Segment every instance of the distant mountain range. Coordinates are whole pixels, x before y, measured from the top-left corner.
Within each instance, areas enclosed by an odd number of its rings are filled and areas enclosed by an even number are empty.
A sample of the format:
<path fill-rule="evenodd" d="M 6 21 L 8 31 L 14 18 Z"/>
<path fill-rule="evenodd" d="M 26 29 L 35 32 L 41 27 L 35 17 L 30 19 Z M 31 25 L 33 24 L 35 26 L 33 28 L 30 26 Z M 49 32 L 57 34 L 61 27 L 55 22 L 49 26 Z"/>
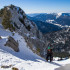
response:
<path fill-rule="evenodd" d="M 70 27 L 70 13 L 49 13 L 51 14 L 43 13 L 37 14 L 39 13 L 35 14 L 27 14 L 29 19 L 36 23 L 36 25 L 37 25 L 39 30 L 43 33 L 48 33 L 49 32 L 56 31 L 60 30 L 64 28 Z M 51 29 L 50 30 L 50 28 L 51 28 Z M 47 31 L 47 29 L 48 29 L 48 30 Z"/>

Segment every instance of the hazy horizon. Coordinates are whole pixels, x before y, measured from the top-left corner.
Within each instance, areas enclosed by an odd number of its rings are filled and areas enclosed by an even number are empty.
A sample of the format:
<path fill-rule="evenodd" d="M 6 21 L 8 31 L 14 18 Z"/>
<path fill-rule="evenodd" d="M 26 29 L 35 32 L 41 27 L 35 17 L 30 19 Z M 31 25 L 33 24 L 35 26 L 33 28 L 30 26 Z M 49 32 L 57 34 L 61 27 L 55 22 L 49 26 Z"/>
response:
<path fill-rule="evenodd" d="M 69 8 L 70 4 L 70 1 L 68 0 L 0 0 L 0 9 L 4 7 L 4 6 L 8 6 L 8 5 L 12 4 L 21 8 L 25 11 L 25 13 L 29 14 L 40 13 L 61 13 L 61 12 L 65 13 L 69 13 L 70 11 L 70 6 Z"/>

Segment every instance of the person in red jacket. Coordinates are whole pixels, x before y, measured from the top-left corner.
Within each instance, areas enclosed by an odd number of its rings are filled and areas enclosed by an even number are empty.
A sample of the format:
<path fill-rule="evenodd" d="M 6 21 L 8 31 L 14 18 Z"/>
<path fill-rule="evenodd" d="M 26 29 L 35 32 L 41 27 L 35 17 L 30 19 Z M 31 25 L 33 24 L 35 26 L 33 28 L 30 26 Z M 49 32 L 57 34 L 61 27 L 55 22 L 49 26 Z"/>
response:
<path fill-rule="evenodd" d="M 47 51 L 47 55 L 46 60 L 48 61 L 50 58 L 50 63 L 53 59 L 53 53 L 51 47 L 49 46 Z"/>

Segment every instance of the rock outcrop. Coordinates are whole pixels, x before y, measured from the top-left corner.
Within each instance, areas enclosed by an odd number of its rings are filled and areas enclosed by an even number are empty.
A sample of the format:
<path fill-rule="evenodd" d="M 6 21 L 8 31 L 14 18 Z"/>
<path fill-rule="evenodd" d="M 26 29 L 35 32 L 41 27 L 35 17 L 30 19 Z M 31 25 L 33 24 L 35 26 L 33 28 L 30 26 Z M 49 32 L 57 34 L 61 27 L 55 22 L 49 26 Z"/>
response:
<path fill-rule="evenodd" d="M 14 38 L 13 38 L 9 36 L 8 39 L 8 40 L 5 45 L 6 46 L 11 47 L 15 52 L 19 52 L 19 46 L 18 42 L 15 41 Z"/>

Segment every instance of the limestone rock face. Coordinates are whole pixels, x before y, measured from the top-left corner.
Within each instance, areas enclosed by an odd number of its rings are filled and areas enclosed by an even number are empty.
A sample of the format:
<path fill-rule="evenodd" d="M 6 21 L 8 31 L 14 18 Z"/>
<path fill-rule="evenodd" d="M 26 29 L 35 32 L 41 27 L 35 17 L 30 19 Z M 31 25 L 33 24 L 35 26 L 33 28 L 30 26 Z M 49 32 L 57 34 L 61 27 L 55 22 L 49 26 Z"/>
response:
<path fill-rule="evenodd" d="M 5 45 L 6 46 L 11 47 L 15 52 L 19 52 L 19 47 L 17 46 L 19 46 L 18 42 L 15 41 L 14 38 L 13 38 L 9 36 L 8 39 L 8 40 Z"/>

